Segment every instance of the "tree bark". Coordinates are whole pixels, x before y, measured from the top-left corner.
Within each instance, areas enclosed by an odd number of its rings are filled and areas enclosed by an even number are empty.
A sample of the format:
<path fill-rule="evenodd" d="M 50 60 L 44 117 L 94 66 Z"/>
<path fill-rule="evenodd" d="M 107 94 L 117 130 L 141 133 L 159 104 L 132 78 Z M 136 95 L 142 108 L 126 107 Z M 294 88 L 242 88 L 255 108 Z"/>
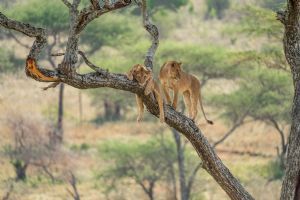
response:
<path fill-rule="evenodd" d="M 29 24 L 25 24 L 8 18 L 0 12 L 0 25 L 8 29 L 12 29 L 21 32 L 30 37 L 35 37 L 36 39 L 32 47 L 28 56 L 30 62 L 26 68 L 27 75 L 38 81 L 51 82 L 62 82 L 74 87 L 81 89 L 108 87 L 116 89 L 128 91 L 139 95 L 142 99 L 149 112 L 158 117 L 159 111 L 157 101 L 151 95 L 147 96 L 144 95 L 144 88 L 134 81 L 130 81 L 125 75 L 121 74 L 110 73 L 103 69 L 96 67 L 90 63 L 85 63 L 97 72 L 85 74 L 80 74 L 76 73 L 74 63 L 77 59 L 74 49 L 67 49 L 72 48 L 77 49 L 77 46 L 72 44 L 71 41 L 68 42 L 64 61 L 61 66 L 59 72 L 42 68 L 33 65 L 37 60 L 38 55 L 40 54 L 46 43 L 46 30 L 41 28 L 37 28 Z M 212 176 L 228 195 L 232 200 L 254 199 L 243 187 L 240 183 L 231 173 L 216 154 L 214 150 L 197 126 L 192 120 L 181 113 L 176 111 L 171 107 L 165 104 L 165 120 L 166 124 L 180 132 L 190 141 L 203 162 L 203 168 Z M 73 36 L 74 42 L 78 41 L 77 35 L 88 23 L 99 16 L 112 10 L 124 7 L 130 4 L 131 0 L 116 0 L 112 9 L 102 9 L 98 11 L 90 10 L 95 8 L 84 8 L 78 15 L 77 10 L 79 0 L 73 0 L 73 12 L 69 14 L 72 16 L 77 13 L 77 24 L 75 36 L 69 34 L 69 41 Z M 157 30 L 153 24 L 146 27 L 152 32 L 156 34 Z"/>
<path fill-rule="evenodd" d="M 288 147 L 286 167 L 286 171 L 282 186 L 281 195 L 281 200 L 298 200 L 300 197 L 300 130 L 300 2 L 297 0 L 287 0 L 287 7 L 286 11 L 282 12 L 278 12 L 277 18 L 284 24 L 284 29 L 285 29 L 283 41 L 284 49 L 286 58 L 291 68 L 292 75 L 293 79 L 294 88 L 294 95 L 292 113 L 292 123 L 289 137 L 288 142 Z"/>
<path fill-rule="evenodd" d="M 179 178 L 180 188 L 181 200 L 188 200 L 188 196 L 189 196 L 187 188 L 186 180 L 185 167 L 185 163 L 184 150 L 182 144 L 181 138 L 179 134 L 176 130 L 172 129 L 174 139 L 176 144 L 177 152 L 177 160 L 179 172 Z"/>

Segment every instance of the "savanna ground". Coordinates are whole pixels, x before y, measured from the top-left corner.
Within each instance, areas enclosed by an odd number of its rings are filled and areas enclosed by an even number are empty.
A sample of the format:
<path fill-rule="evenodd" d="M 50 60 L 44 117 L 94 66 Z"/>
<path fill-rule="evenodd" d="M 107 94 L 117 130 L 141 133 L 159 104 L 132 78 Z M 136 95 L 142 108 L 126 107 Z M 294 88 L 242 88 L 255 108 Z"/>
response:
<path fill-rule="evenodd" d="M 127 107 L 121 112 L 125 116 L 119 121 L 104 122 L 96 124 L 94 119 L 104 112 L 103 107 L 95 104 L 95 97 L 91 95 L 91 90 L 80 91 L 65 85 L 64 112 L 64 140 L 62 148 L 63 154 L 51 168 L 54 175 L 61 178 L 53 183 L 46 174 L 38 168 L 29 166 L 26 181 L 14 182 L 15 172 L 9 158 L 2 152 L 0 158 L 0 198 L 8 191 L 13 181 L 13 188 L 10 199 L 32 200 L 37 199 L 48 200 L 72 199 L 66 188 L 72 188 L 68 183 L 69 171 L 73 172 L 77 179 L 77 186 L 81 199 L 86 200 L 106 199 L 105 193 L 106 183 L 99 178 L 99 174 L 113 163 L 101 157 L 99 149 L 104 144 L 110 141 L 119 141 L 129 144 L 133 141 L 144 142 L 154 137 L 158 137 L 162 134 L 167 138 L 171 138 L 172 134 L 167 125 L 159 123 L 157 119 L 145 112 L 145 121 L 138 124 L 135 120 L 137 113 L 134 100 L 134 94 L 120 94 L 129 99 L 122 103 Z M 249 116 L 249 122 L 240 127 L 223 143 L 217 146 L 216 150 L 219 156 L 246 188 L 256 199 L 265 200 L 279 199 L 281 179 L 274 179 L 280 171 L 274 163 L 277 157 L 277 149 L 280 145 L 280 137 L 274 128 L 268 124 L 257 120 L 253 122 Z M 169 29 L 162 33 L 161 46 L 171 41 L 176 41 L 182 44 L 196 44 L 204 48 L 213 45 L 218 45 L 232 51 L 243 51 L 259 49 L 264 43 L 268 43 L 268 37 L 261 36 L 253 38 L 240 34 L 237 39 L 228 35 L 225 25 L 232 26 L 235 20 L 234 16 L 239 14 L 229 10 L 222 20 L 215 19 L 205 20 L 197 18 L 197 13 L 205 12 L 205 1 L 196 0 L 187 6 L 183 6 L 175 13 L 171 13 L 165 17 Z M 46 119 L 55 123 L 57 116 L 58 88 L 43 91 L 44 84 L 36 82 L 26 77 L 22 69 L 13 72 L 1 73 L 0 78 L 0 131 L 1 135 L 0 146 L 3 150 L 8 145 L 13 143 L 12 132 L 6 120 L 18 116 L 22 116 L 29 119 Z M 221 109 L 216 109 L 210 104 L 208 95 L 211 91 L 229 93 L 238 87 L 234 81 L 222 78 L 217 80 L 209 80 L 202 91 L 206 111 L 215 124 L 212 126 L 205 124 L 201 112 L 198 115 L 199 126 L 203 133 L 212 143 L 222 137 L 228 130 L 230 126 L 229 122 L 220 117 Z M 229 199 L 218 185 L 204 170 L 200 170 L 197 174 L 192 193 L 192 199 L 214 200 Z M 110 195 L 109 199 L 147 199 L 141 188 L 135 184 L 132 179 L 124 179 L 119 185 L 117 190 Z M 118 50 L 106 45 L 92 56 L 92 60 L 97 63 L 102 63 L 97 58 L 105 57 L 123 59 Z M 11 39 L 0 41 L 1 46 L 9 49 L 19 58 L 25 58 L 27 50 Z M 169 185 L 162 181 L 155 188 L 155 199 L 171 199 Z M 138 60 L 139 56 L 134 56 L 135 60 L 125 61 L 126 68 L 112 69 L 124 73 Z M 198 157 L 192 147 L 188 144 L 188 155 L 197 161 Z M 79 101 L 79 92 L 82 100 L 82 114 L 80 120 Z M 156 71 L 163 61 L 159 60 L 155 65 Z M 20 37 L 22 42 L 30 44 L 28 39 Z M 110 66 L 116 63 L 105 60 L 106 64 Z M 190 15 L 190 5 L 193 5 L 194 13 Z M 242 1 L 251 5 L 257 1 Z M 157 15 L 158 20 L 163 20 L 164 17 Z M 103 97 L 99 95 L 99 102 L 103 102 Z M 288 132 L 288 124 L 286 124 L 285 134 Z M 233 8 L 237 2 L 231 1 Z M 95 90 L 107 90 L 105 87 Z M 88 71 L 84 67 L 81 71 Z M 164 53 L 159 51 L 158 56 Z M 188 70 L 193 73 L 193 68 Z M 161 27 L 164 22 L 160 22 Z"/>

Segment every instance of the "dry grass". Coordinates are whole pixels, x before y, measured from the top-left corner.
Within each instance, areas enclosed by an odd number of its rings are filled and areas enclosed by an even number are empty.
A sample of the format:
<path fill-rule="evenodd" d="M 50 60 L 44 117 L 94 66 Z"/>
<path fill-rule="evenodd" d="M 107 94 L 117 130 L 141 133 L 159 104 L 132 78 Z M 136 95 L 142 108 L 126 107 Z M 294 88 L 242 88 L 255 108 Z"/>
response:
<path fill-rule="evenodd" d="M 145 140 L 155 134 L 162 132 L 166 134 L 171 134 L 166 125 L 161 125 L 157 121 L 138 124 L 134 122 L 105 123 L 98 127 L 87 122 L 95 116 L 94 108 L 90 104 L 90 97 L 83 91 L 84 118 L 87 121 L 78 125 L 78 113 L 77 109 L 78 105 L 77 99 L 79 91 L 68 86 L 66 92 L 65 107 L 66 105 L 65 150 L 69 156 L 68 160 L 61 164 L 64 168 L 57 168 L 57 174 L 63 174 L 72 169 L 79 180 L 78 188 L 83 199 L 92 200 L 105 199 L 102 192 L 103 188 L 100 182 L 95 179 L 95 172 L 101 170 L 105 165 L 98 155 L 97 148 L 103 141 L 114 139 L 124 141 L 129 141 L 133 139 L 141 141 Z M 257 153 L 263 153 L 274 157 L 276 152 L 275 147 L 279 145 L 279 138 L 274 129 L 261 123 L 251 123 L 239 129 L 225 142 L 218 147 L 219 155 L 225 162 L 236 176 L 240 178 L 247 189 L 258 199 L 265 200 L 278 199 L 279 195 L 280 182 L 277 181 L 267 184 L 267 179 L 261 176 L 260 170 L 273 158 L 253 157 L 246 155 L 238 155 L 221 151 L 224 150 L 247 151 Z M 10 141 L 9 130 L 3 120 L 8 113 L 28 113 L 28 115 L 42 115 L 51 119 L 55 117 L 56 104 L 57 100 L 57 89 L 50 90 L 45 92 L 40 89 L 44 84 L 35 82 L 30 79 L 25 78 L 23 74 L 14 75 L 1 76 L 0 95 L 1 102 L 0 106 L 1 122 L 0 128 L 2 137 L 0 144 L 2 146 Z M 64 182 L 62 183 L 51 184 L 40 172 L 30 168 L 29 173 L 29 180 L 25 183 L 16 183 L 13 197 L 24 200 L 41 199 L 47 199 L 56 200 L 69 198 L 66 188 L 70 186 Z M 229 199 L 212 178 L 202 170 L 197 177 L 197 186 L 195 189 L 197 198 L 202 198 L 210 200 Z M 215 120 L 215 126 L 206 125 L 203 120 L 200 114 L 199 116 L 200 126 L 204 134 L 208 137 L 210 141 L 215 141 L 221 137 L 228 128 L 221 120 Z M 148 199 L 139 188 L 129 181 L 129 185 L 120 189 L 119 193 L 112 195 L 113 199 Z M 5 192 L 7 188 L 7 180 L 15 176 L 13 169 L 6 158 L 0 157 L 0 194 Z M 85 152 L 75 152 L 69 149 L 74 145 L 84 144 L 90 145 L 90 149 Z M 159 184 L 156 192 L 160 194 L 158 199 L 163 199 L 167 198 L 166 191 L 163 186 L 163 184 Z M 37 180 L 39 176 L 43 177 L 41 181 Z"/>

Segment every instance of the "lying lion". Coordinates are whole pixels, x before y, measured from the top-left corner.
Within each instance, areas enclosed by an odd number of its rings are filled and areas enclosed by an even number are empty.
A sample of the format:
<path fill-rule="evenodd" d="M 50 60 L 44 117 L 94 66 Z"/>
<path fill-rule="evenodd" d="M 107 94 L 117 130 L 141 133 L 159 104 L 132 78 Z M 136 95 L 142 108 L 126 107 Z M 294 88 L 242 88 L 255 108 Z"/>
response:
<path fill-rule="evenodd" d="M 159 86 L 157 82 L 153 79 L 153 75 L 152 72 L 143 65 L 139 64 L 137 64 L 133 66 L 133 68 L 127 74 L 128 79 L 131 80 L 135 79 L 140 85 L 145 86 L 144 95 L 148 95 L 153 92 L 157 101 L 158 101 L 159 108 L 160 114 L 159 118 L 162 123 L 165 121 L 163 105 L 163 97 Z M 136 95 L 136 100 L 138 107 L 138 116 L 137 120 L 139 123 L 142 119 L 144 110 L 144 105 L 142 100 L 143 99 Z"/>

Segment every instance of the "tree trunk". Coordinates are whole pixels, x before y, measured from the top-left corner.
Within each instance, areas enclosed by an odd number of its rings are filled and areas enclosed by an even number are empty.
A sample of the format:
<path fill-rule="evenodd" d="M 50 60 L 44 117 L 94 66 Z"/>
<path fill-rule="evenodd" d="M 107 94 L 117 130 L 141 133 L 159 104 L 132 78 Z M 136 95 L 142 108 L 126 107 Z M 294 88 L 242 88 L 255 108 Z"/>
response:
<path fill-rule="evenodd" d="M 83 118 L 82 120 L 83 116 L 83 112 L 82 99 L 82 93 L 83 92 L 79 91 L 78 96 L 79 111 L 79 122 L 81 125 Z"/>
<path fill-rule="evenodd" d="M 291 68 L 295 90 L 294 95 L 293 105 L 292 112 L 292 122 L 289 139 L 288 140 L 288 147 L 286 167 L 286 172 L 283 183 L 281 193 L 281 200 L 298 200 L 300 197 L 300 130 L 300 2 L 297 0 L 288 0 L 287 10 L 284 12 L 278 12 L 277 18 L 284 24 L 285 28 L 284 38 L 283 40 L 285 55 L 288 62 Z"/>
<path fill-rule="evenodd" d="M 113 111 L 112 110 L 112 106 L 111 102 L 110 102 L 106 99 L 104 99 L 104 116 L 105 120 L 111 120 Z"/>
<path fill-rule="evenodd" d="M 184 151 L 182 144 L 181 137 L 178 132 L 174 129 L 172 130 L 174 138 L 174 139 L 176 143 L 177 153 L 177 160 L 179 172 L 180 191 L 181 199 L 182 200 L 188 200 L 188 192 L 186 182 L 185 166 L 185 162 Z"/>
<path fill-rule="evenodd" d="M 14 166 L 16 174 L 16 181 L 25 181 L 26 179 L 26 172 L 28 165 L 29 164 L 24 163 L 26 164 L 22 164 L 22 161 L 17 160 L 14 164 Z"/>
<path fill-rule="evenodd" d="M 64 84 L 62 84 L 64 83 L 60 84 L 59 91 L 58 110 L 58 116 L 57 127 L 57 131 L 56 135 L 57 137 L 57 141 L 59 141 L 61 143 L 63 140 L 63 111 L 64 109 L 63 105 L 64 89 Z"/>
<path fill-rule="evenodd" d="M 121 107 L 119 103 L 117 102 L 115 102 L 114 105 L 114 115 L 113 119 L 116 120 L 120 120 L 121 118 Z"/>

